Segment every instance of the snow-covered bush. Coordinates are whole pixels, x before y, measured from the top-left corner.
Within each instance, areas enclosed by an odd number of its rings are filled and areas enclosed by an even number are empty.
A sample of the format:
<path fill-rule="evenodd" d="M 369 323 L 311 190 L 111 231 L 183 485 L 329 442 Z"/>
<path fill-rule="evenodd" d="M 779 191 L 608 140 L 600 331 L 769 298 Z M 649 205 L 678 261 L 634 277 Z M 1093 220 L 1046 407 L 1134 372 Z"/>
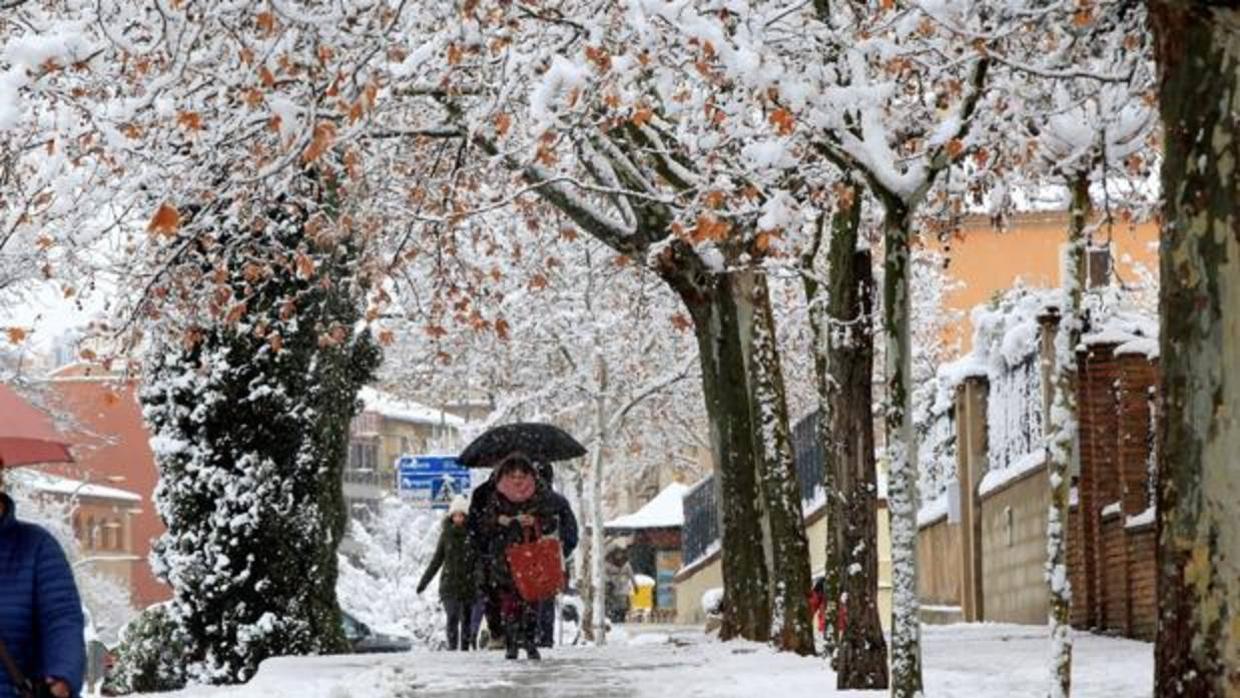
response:
<path fill-rule="evenodd" d="M 381 502 L 379 513 L 365 526 L 355 521 L 350 524 L 349 542 L 339 555 L 338 597 L 344 610 L 378 631 L 392 632 L 411 637 L 418 646 L 437 647 L 446 643 L 442 610 L 438 594 L 438 576 L 420 596 L 416 591 L 418 581 L 433 557 L 443 521 L 442 513 L 419 508 L 395 498 L 389 498 Z"/>
<path fill-rule="evenodd" d="M 123 630 L 114 668 L 107 681 L 106 687 L 117 694 L 169 691 L 183 687 L 186 682 L 184 655 L 186 649 L 184 639 L 177 625 L 170 616 L 167 604 L 156 604 L 146 609 Z"/>
<path fill-rule="evenodd" d="M 206 267 L 224 280 L 213 300 L 214 310 L 194 307 L 164 321 L 149 358 L 141 397 L 161 478 L 155 493 L 156 506 L 168 529 L 154 545 L 153 568 L 175 591 L 168 614 L 185 634 L 185 668 L 191 681 L 222 683 L 245 682 L 267 656 L 344 651 L 347 647 L 336 593 L 337 549 L 345 531 L 346 514 L 341 483 L 351 418 L 359 411 L 358 390 L 373 377 L 380 354 L 368 331 L 358 332 L 368 283 L 357 267 L 359 239 L 316 233 L 309 213 L 275 208 L 265 229 L 257 232 L 229 231 L 231 245 L 191 247 L 180 272 L 191 276 Z M 249 261 L 276 247 L 289 250 L 288 264 L 268 267 Z"/>

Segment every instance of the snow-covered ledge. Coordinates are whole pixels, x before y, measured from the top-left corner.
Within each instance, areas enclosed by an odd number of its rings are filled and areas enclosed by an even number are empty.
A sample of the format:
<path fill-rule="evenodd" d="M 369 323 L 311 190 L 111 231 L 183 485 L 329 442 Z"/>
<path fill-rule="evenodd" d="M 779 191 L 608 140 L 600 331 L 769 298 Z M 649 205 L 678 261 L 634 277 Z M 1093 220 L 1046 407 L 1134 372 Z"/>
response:
<path fill-rule="evenodd" d="M 1147 509 L 1136 515 L 1126 517 L 1125 526 L 1126 530 L 1137 530 L 1147 528 L 1153 526 L 1155 522 L 1156 510 L 1155 506 L 1151 504 Z"/>
<path fill-rule="evenodd" d="M 1101 519 L 1106 520 L 1118 516 L 1122 513 L 1122 503 L 1119 501 L 1115 501 L 1102 508 L 1101 513 Z"/>

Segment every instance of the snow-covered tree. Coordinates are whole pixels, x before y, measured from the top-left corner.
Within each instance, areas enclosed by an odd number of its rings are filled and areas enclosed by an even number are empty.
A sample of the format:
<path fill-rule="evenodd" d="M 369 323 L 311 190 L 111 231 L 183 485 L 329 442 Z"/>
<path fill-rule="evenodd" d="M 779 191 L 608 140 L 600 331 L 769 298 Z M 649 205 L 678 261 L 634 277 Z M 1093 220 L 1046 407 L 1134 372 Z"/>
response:
<path fill-rule="evenodd" d="M 379 512 L 364 525 L 356 521 L 350 522 L 352 547 L 350 554 L 340 553 L 337 591 L 341 608 L 381 633 L 389 627 L 412 638 L 420 647 L 440 647 L 446 643 L 442 620 L 443 614 L 437 593 L 438 577 L 420 596 L 416 590 L 417 582 L 433 557 L 444 519 L 441 513 L 420 508 L 390 497 L 381 502 Z"/>
<path fill-rule="evenodd" d="M 1240 404 L 1240 336 L 1235 323 L 1240 314 L 1240 240 L 1236 227 L 1237 182 L 1232 165 L 1237 159 L 1237 112 L 1233 105 L 1237 88 L 1236 27 L 1240 14 L 1234 7 L 1195 2 L 1176 4 L 1152 1 L 1149 5 L 1159 69 L 1159 103 L 1165 137 L 1165 152 L 1162 166 L 1161 301 L 1161 443 L 1158 449 L 1159 618 L 1156 645 L 1155 694 L 1221 696 L 1235 693 L 1240 667 L 1240 628 L 1235 614 L 1240 605 L 1238 488 L 1234 454 L 1240 439 L 1240 422 L 1230 416 Z"/>
<path fill-rule="evenodd" d="M 161 478 L 154 498 L 168 531 L 155 544 L 153 567 L 175 592 L 169 611 L 186 639 L 186 673 L 191 680 L 223 684 L 247 680 L 264 658 L 277 654 L 331 652 L 345 648 L 336 593 L 337 549 L 344 532 L 346 516 L 341 485 L 350 421 L 359 409 L 357 390 L 372 378 L 380 355 L 368 332 L 357 330 L 367 289 L 356 268 L 360 252 L 352 240 L 317 239 L 305 210 L 276 206 L 268 209 L 269 223 L 261 233 L 221 232 L 218 237 L 243 236 L 245 245 L 189 245 L 182 264 L 186 281 L 204 272 L 221 276 L 213 302 L 228 311 L 215 321 L 195 307 L 184 310 L 185 326 L 166 324 L 152 349 L 141 397 Z M 275 248 L 299 251 L 281 267 L 261 266 L 250 261 Z"/>

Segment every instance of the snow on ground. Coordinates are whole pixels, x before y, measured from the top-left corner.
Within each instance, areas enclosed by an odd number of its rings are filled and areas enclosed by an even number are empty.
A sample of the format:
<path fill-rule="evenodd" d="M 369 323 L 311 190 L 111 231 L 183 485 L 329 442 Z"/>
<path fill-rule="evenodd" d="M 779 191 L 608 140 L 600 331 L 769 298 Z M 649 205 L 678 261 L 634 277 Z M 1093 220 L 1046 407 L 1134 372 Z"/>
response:
<path fill-rule="evenodd" d="M 663 698 L 744 698 L 775 693 L 782 698 L 822 698 L 826 696 L 885 696 L 886 691 L 833 692 L 835 679 L 823 660 L 777 653 L 764 646 L 742 642 L 720 643 L 705 639 L 700 629 L 671 626 L 626 626 L 606 647 L 565 647 L 546 651 L 542 663 L 507 662 L 499 652 L 463 653 L 417 651 L 407 654 L 273 659 L 263 664 L 256 678 L 247 686 L 218 688 L 200 687 L 159 695 L 165 698 L 266 698 L 279 695 L 301 698 L 414 698 L 427 695 L 445 698 Z M 1044 696 L 1048 644 L 1044 627 L 980 624 L 923 628 L 927 698 L 1036 697 Z M 1152 695 L 1152 644 L 1077 633 L 1072 694 L 1077 698 L 1139 698 Z"/>

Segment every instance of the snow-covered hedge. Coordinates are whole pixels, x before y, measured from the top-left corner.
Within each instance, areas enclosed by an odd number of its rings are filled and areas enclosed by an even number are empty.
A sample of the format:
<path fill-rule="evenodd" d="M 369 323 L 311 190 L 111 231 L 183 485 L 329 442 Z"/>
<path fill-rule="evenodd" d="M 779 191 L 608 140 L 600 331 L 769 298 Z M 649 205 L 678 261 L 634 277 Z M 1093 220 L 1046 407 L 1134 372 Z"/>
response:
<path fill-rule="evenodd" d="M 337 593 L 342 609 L 379 632 L 410 636 L 418 646 L 436 647 L 446 643 L 442 611 L 438 593 L 438 576 L 420 596 L 416 591 L 418 581 L 433 556 L 443 521 L 442 513 L 417 508 L 396 498 L 389 498 L 381 502 L 379 512 L 366 527 L 352 521 L 348 541 L 339 555 L 339 571 Z"/>

